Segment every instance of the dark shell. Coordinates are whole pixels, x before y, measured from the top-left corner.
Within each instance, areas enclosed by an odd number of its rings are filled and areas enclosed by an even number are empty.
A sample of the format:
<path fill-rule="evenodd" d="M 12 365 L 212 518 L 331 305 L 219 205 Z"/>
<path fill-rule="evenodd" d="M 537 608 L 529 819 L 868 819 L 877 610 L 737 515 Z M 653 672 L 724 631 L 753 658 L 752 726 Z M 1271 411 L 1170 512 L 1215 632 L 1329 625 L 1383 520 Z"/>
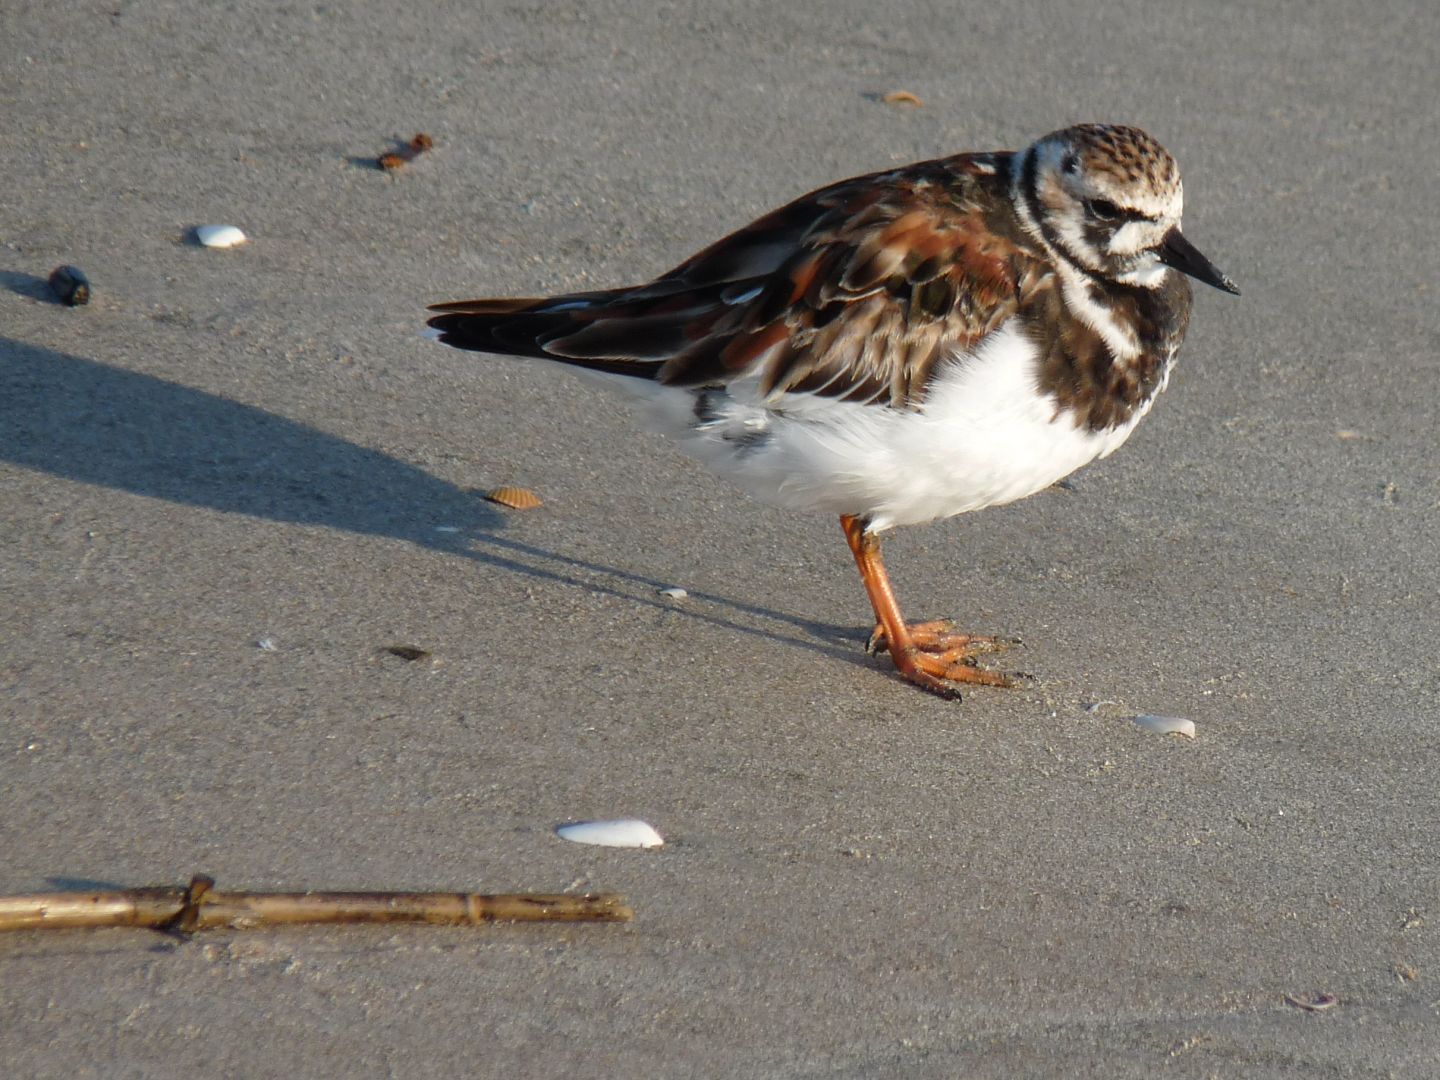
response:
<path fill-rule="evenodd" d="M 91 296 L 91 285 L 85 274 L 75 266 L 63 265 L 54 270 L 49 278 L 49 284 L 59 300 L 69 306 L 81 306 L 89 303 Z"/>

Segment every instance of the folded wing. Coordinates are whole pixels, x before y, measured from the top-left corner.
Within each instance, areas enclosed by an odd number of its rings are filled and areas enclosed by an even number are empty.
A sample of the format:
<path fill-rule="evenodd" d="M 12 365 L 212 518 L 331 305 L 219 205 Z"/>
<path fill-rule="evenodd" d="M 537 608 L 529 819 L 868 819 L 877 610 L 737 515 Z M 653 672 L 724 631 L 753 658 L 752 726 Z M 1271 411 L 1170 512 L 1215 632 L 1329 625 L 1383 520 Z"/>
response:
<path fill-rule="evenodd" d="M 837 183 L 796 200 L 709 247 L 646 286 L 545 298 L 473 300 L 434 305 L 429 323 L 448 345 L 481 351 L 538 357 L 690 387 L 721 386 L 741 378 L 754 378 L 767 398 L 803 393 L 899 408 L 917 407 L 940 358 L 967 350 L 1025 304 L 1048 278 L 1014 225 L 1003 194 L 1005 154 L 957 156 Z"/>

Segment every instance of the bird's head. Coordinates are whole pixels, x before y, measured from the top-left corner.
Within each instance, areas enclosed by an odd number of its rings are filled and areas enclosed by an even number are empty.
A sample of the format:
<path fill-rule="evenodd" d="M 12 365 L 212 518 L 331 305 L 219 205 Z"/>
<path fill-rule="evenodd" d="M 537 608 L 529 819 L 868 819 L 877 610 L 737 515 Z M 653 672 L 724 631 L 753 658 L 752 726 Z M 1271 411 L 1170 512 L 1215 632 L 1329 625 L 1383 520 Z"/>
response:
<path fill-rule="evenodd" d="M 1087 124 L 1056 131 L 1037 140 L 1016 159 L 1015 197 L 1026 228 L 1054 254 L 1092 276 L 1143 288 L 1159 288 L 1170 267 L 1226 292 L 1240 292 L 1229 278 L 1192 246 L 1179 230 L 1183 209 L 1183 189 L 1178 167 L 1169 153 L 1144 131 L 1128 126 Z"/>

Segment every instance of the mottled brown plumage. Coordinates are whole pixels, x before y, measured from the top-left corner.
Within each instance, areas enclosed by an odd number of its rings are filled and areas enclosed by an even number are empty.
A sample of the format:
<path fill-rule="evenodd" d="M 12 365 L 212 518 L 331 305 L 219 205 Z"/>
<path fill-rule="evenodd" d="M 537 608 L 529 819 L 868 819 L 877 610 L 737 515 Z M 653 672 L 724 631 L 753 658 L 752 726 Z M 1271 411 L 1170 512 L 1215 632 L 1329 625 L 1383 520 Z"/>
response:
<path fill-rule="evenodd" d="M 961 155 L 838 183 L 803 196 L 707 248 L 644 287 L 532 300 L 483 300 L 435 305 L 432 323 L 449 345 L 543 356 L 612 371 L 617 359 L 631 372 L 638 360 L 649 376 L 677 386 L 724 385 L 743 372 L 758 376 L 766 395 L 800 392 L 909 409 L 920 404 L 938 359 L 967 349 L 1022 307 L 1036 303 L 1050 280 L 1036 246 L 999 210 L 1004 204 L 1009 154 Z"/>

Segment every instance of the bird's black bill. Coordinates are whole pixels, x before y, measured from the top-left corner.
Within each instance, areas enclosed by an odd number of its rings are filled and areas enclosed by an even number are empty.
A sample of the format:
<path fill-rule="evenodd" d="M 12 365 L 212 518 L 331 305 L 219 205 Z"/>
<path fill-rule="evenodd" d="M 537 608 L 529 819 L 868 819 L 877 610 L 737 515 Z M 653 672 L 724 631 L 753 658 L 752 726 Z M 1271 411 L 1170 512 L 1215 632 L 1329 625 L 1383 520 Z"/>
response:
<path fill-rule="evenodd" d="M 1159 257 L 1161 262 L 1199 281 L 1235 295 L 1241 295 L 1238 287 L 1186 239 L 1178 228 L 1173 228 L 1168 234 L 1159 249 Z"/>

